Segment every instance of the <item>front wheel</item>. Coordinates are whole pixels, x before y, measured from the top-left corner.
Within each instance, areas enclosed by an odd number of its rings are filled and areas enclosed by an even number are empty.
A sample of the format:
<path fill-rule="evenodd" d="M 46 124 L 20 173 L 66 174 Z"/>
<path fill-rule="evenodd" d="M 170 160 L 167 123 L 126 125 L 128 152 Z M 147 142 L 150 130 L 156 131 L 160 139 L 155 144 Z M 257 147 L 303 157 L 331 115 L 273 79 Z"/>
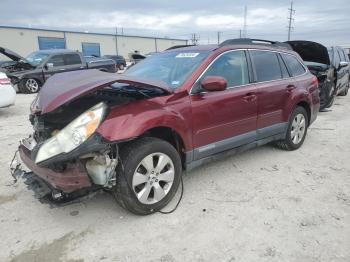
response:
<path fill-rule="evenodd" d="M 125 68 L 123 64 L 120 64 L 119 67 L 120 70 L 124 70 L 124 68 Z"/>
<path fill-rule="evenodd" d="M 33 78 L 29 78 L 27 79 L 23 79 L 19 82 L 18 87 L 19 91 L 23 93 L 28 94 L 36 93 L 38 92 L 40 88 L 40 84 L 39 81 Z"/>
<path fill-rule="evenodd" d="M 298 149 L 303 143 L 305 139 L 307 133 L 308 123 L 308 116 L 306 111 L 303 107 L 299 106 L 293 111 L 293 112 L 290 118 L 286 135 L 285 139 L 280 141 L 277 141 L 276 144 L 279 148 L 286 150 L 290 150 L 289 151 Z"/>
<path fill-rule="evenodd" d="M 155 138 L 145 137 L 129 143 L 123 146 L 120 153 L 120 162 L 117 168 L 117 184 L 113 190 L 116 199 L 119 204 L 131 212 L 140 215 L 145 215 L 153 213 L 160 210 L 168 204 L 174 196 L 179 186 L 182 173 L 182 167 L 180 157 L 177 151 L 172 145 L 165 141 Z"/>

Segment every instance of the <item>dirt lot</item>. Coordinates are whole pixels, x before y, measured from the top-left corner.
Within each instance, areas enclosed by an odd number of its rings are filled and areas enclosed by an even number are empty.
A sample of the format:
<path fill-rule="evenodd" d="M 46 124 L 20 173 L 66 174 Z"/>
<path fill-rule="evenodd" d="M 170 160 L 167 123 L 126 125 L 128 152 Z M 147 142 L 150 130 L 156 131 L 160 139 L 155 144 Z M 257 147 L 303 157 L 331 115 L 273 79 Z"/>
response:
<path fill-rule="evenodd" d="M 32 132 L 28 119 L 28 109 L 33 95 L 18 95 L 15 107 L 0 110 L 0 245 L 0 261 L 205 261 L 293 261 L 300 262 L 327 261 L 350 261 L 350 96 L 337 99 L 331 112 L 321 113 L 309 132 L 304 145 L 300 150 L 292 152 L 281 151 L 271 146 L 266 146 L 207 165 L 186 174 L 184 178 L 185 191 L 183 200 L 175 213 L 169 215 L 157 214 L 145 217 L 132 215 L 118 206 L 110 195 L 99 195 L 83 202 L 61 208 L 53 208 L 39 203 L 25 187 L 23 183 L 13 184 L 7 167 L 20 139 Z"/>

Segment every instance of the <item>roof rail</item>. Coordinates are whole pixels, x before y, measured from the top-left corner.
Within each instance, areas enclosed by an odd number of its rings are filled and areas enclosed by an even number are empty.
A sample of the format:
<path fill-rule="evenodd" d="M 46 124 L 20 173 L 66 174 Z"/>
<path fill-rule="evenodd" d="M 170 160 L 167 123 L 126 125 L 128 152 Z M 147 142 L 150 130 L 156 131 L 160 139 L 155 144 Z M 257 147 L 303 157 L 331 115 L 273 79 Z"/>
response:
<path fill-rule="evenodd" d="M 165 50 L 165 51 L 168 50 L 176 49 L 185 47 L 196 46 L 194 45 L 177 45 L 170 47 L 166 49 Z"/>
<path fill-rule="evenodd" d="M 236 39 L 230 39 L 226 40 L 219 45 L 220 47 L 230 45 L 248 44 L 253 45 L 262 45 L 280 48 L 292 50 L 292 49 L 289 44 L 281 42 L 268 40 L 258 39 L 242 38 L 238 38 Z"/>

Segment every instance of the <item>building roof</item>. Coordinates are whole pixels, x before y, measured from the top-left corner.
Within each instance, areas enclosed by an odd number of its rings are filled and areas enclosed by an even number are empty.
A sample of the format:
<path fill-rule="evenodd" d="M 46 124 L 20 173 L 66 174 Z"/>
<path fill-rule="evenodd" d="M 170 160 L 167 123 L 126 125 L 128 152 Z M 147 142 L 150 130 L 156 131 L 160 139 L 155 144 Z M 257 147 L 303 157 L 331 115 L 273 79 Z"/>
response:
<path fill-rule="evenodd" d="M 112 36 L 116 36 L 116 34 L 105 33 L 87 32 L 80 31 L 64 30 L 49 29 L 39 28 L 12 26 L 5 26 L 7 25 L 1 26 L 0 24 L 0 30 L 1 28 L 8 29 L 19 29 L 24 30 L 43 31 L 51 32 L 68 33 L 84 34 L 93 35 L 97 35 Z M 162 37 L 157 37 L 145 36 L 133 35 L 117 34 L 117 36 L 124 37 L 133 37 L 149 39 L 162 39 L 167 40 L 184 41 L 188 41 L 185 39 L 170 38 Z"/>

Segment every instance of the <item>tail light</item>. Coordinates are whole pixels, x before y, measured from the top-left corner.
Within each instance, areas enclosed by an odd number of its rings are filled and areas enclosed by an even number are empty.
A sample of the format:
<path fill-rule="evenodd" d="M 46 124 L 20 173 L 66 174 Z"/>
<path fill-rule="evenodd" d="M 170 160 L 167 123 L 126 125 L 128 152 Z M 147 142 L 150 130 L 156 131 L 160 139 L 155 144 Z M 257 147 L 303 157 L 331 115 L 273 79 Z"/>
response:
<path fill-rule="evenodd" d="M 0 85 L 7 85 L 11 84 L 11 82 L 9 78 L 0 78 Z"/>

